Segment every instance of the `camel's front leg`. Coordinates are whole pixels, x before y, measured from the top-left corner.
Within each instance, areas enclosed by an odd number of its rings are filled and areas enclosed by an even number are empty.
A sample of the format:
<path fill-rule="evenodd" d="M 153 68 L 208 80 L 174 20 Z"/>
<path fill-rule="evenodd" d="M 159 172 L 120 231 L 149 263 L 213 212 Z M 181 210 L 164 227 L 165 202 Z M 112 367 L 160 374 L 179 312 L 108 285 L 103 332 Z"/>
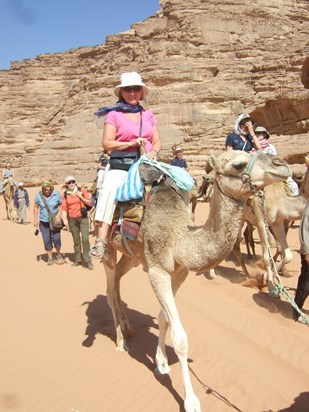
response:
<path fill-rule="evenodd" d="M 166 335 L 168 328 L 168 322 L 163 310 L 161 310 L 158 317 L 159 329 L 159 340 L 156 355 L 155 362 L 156 360 L 157 369 L 161 374 L 165 374 L 170 372 L 170 368 L 168 362 L 165 350 L 165 343 Z M 171 277 L 172 287 L 173 296 L 175 296 L 179 288 L 186 278 L 188 274 L 188 270 L 184 269 L 176 274 L 176 273 Z"/>
<path fill-rule="evenodd" d="M 168 273 L 161 269 L 151 267 L 148 273 L 151 284 L 155 294 L 161 304 L 162 310 L 167 320 L 171 330 L 171 337 L 174 349 L 178 357 L 181 366 L 185 396 L 185 400 L 184 404 L 186 412 L 201 412 L 200 403 L 193 390 L 187 360 L 188 348 L 187 335 L 181 323 L 174 299 L 174 295 L 181 284 L 187 275 L 187 271 L 182 272 L 178 280 L 175 277 L 175 281 L 171 282 L 171 277 Z M 161 362 L 161 365 L 157 363 L 157 367 L 160 372 L 160 368 L 166 371 L 168 367 L 164 347 L 164 343 L 167 326 L 163 321 L 161 316 L 160 332 L 159 343 L 156 359 L 156 362 Z M 165 359 L 164 363 L 164 367 L 162 368 L 162 360 Z"/>
<path fill-rule="evenodd" d="M 292 253 L 287 243 L 286 232 L 285 225 L 284 227 L 284 222 L 280 222 L 278 223 L 273 223 L 271 226 L 271 230 L 278 244 L 279 244 L 282 256 L 281 262 L 280 262 L 276 265 L 277 271 L 282 270 L 280 269 L 285 268 L 285 265 L 291 262 L 293 257 Z"/>
<path fill-rule="evenodd" d="M 107 279 L 107 295 L 108 303 L 112 311 L 113 315 L 116 332 L 116 342 L 118 351 L 127 351 L 128 349 L 125 338 L 133 335 L 134 331 L 129 322 L 121 301 L 120 286 L 120 279 L 134 266 L 131 258 L 127 256 L 123 255 L 116 265 L 116 250 L 110 246 L 103 260 Z"/>

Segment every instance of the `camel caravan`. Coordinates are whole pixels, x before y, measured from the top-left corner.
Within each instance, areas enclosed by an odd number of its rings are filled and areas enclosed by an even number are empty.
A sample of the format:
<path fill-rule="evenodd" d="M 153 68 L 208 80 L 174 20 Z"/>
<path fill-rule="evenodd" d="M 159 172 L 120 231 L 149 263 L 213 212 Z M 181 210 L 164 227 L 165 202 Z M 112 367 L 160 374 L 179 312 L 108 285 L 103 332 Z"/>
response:
<path fill-rule="evenodd" d="M 277 185 L 292 175 L 287 163 L 277 156 L 270 156 L 261 152 L 250 154 L 239 151 L 228 151 L 217 156 L 211 155 L 208 159 L 212 169 L 212 192 L 208 217 L 204 225 L 196 226 L 192 220 L 188 208 L 190 199 L 168 184 L 165 178 L 159 178 L 149 192 L 143 218 L 136 240 L 132 240 L 128 237 L 124 238 L 121 231 L 115 231 L 108 242 L 107 249 L 102 259 L 107 279 L 107 299 L 113 314 L 115 326 L 117 351 L 128 351 L 127 338 L 133 335 L 134 331 L 130 323 L 121 300 L 120 280 L 132 268 L 141 264 L 147 273 L 155 295 L 162 307 L 158 316 L 159 330 L 159 339 L 155 359 L 157 371 L 163 375 L 170 371 L 165 350 L 165 336 L 170 327 L 173 346 L 181 366 L 185 396 L 184 407 L 186 412 L 200 412 L 200 403 L 193 390 L 187 361 L 188 353 L 187 336 L 180 319 L 175 302 L 175 295 L 190 271 L 201 273 L 217 267 L 230 253 L 235 247 L 239 238 L 239 234 L 244 222 L 248 217 L 249 204 L 255 196 L 259 197 L 262 189 Z M 270 293 L 277 295 L 277 287 L 273 270 L 267 270 L 267 283 Z M 256 220 L 251 223 L 258 225 L 259 218 L 265 220 L 258 200 L 251 210 Z M 278 206 L 274 218 L 282 212 Z M 262 209 L 267 207 L 264 197 Z M 117 263 L 117 253 L 122 254 Z M 270 258 L 265 255 L 265 260 Z"/>

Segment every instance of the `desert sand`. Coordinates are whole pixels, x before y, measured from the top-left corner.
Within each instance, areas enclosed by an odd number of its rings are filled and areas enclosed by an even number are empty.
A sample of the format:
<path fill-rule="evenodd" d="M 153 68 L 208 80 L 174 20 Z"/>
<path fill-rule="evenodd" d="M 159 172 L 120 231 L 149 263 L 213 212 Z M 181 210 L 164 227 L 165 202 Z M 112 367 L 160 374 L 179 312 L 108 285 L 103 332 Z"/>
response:
<path fill-rule="evenodd" d="M 159 376 L 154 373 L 154 361 L 158 332 L 157 316 L 159 305 L 152 291 L 145 272 L 139 267 L 128 273 L 122 281 L 122 297 L 137 335 L 129 339 L 130 353 L 121 353 L 116 351 L 113 321 L 106 297 L 106 283 L 103 265 L 98 261 L 93 261 L 96 270 L 91 271 L 81 267 L 70 267 L 73 260 L 73 247 L 70 232 L 62 231 L 63 250 L 67 264 L 47 266 L 41 235 L 35 236 L 32 221 L 33 198 L 39 188 L 29 188 L 31 204 L 26 225 L 15 224 L 5 219 L 4 199 L 0 197 L 0 237 L 2 294 L 1 303 L 1 337 L 0 412 L 7 412 L 166 412 L 183 411 L 183 392 L 180 368 L 168 335 L 167 352 L 171 368 L 170 375 Z M 189 360 L 192 382 L 204 412 L 258 412 L 309 411 L 309 328 L 291 320 L 291 306 L 284 297 L 272 299 L 265 291 L 242 286 L 243 276 L 232 255 L 218 267 L 216 279 L 191 273 L 179 292 L 176 301 L 189 341 Z M 293 298 L 300 268 L 298 231 L 299 227 L 297 222 L 287 235 L 294 258 L 288 266 L 291 277 L 281 279 Z M 198 204 L 196 212 L 196 223 L 201 224 L 207 217 L 207 204 Z M 250 276 L 262 275 L 263 270 L 248 260 Z M 304 308 L 304 313 L 309 315 L 309 299 Z M 259 243 L 256 248 L 260 255 Z"/>

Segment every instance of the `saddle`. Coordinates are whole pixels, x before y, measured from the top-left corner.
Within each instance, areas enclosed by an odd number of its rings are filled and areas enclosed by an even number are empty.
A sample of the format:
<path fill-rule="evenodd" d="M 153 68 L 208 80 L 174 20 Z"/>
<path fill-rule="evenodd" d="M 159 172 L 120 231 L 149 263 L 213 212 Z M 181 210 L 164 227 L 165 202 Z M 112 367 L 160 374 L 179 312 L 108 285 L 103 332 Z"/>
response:
<path fill-rule="evenodd" d="M 144 186 L 143 198 L 131 201 L 118 202 L 114 213 L 111 234 L 111 238 L 115 234 L 121 234 L 124 245 L 129 254 L 132 256 L 134 255 L 128 243 L 128 239 L 133 241 L 137 240 L 139 230 L 143 219 L 144 211 L 152 193 L 157 189 L 160 184 L 165 184 L 171 187 L 183 199 L 185 203 L 188 201 L 188 193 L 177 186 L 174 180 L 167 175 L 161 170 L 154 166 L 146 163 L 141 163 L 139 166 L 139 174 Z"/>

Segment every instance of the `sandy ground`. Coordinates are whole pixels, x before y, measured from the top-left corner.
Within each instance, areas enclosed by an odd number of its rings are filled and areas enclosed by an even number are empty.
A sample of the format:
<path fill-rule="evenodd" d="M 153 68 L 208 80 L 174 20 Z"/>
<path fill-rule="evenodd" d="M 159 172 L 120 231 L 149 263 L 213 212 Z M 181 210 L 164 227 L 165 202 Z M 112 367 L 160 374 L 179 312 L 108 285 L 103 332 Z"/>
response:
<path fill-rule="evenodd" d="M 94 261 L 95 271 L 71 267 L 73 247 L 70 233 L 63 231 L 62 239 L 67 265 L 47 267 L 41 235 L 35 237 L 32 222 L 33 199 L 37 189 L 29 189 L 31 204 L 27 225 L 15 224 L 5 219 L 4 201 L 0 198 L 1 298 L 1 316 L 2 336 L 0 341 L 1 363 L 0 386 L 0 412 L 159 412 L 183 411 L 183 392 L 180 368 L 168 335 L 167 352 L 171 368 L 170 375 L 158 376 L 154 374 L 154 359 L 158 333 L 157 315 L 159 307 L 146 275 L 140 267 L 131 271 L 122 281 L 123 298 L 131 321 L 137 334 L 129 340 L 130 353 L 120 353 L 116 351 L 112 316 L 107 303 L 105 274 L 101 262 Z M 285 298 L 272 298 L 257 289 L 242 286 L 243 276 L 240 268 L 235 266 L 232 256 L 218 268 L 216 279 L 211 280 L 203 275 L 190 274 L 177 296 L 177 304 L 189 341 L 189 361 L 192 382 L 204 412 L 248 412 L 309 411 L 309 327 L 294 322 L 291 318 L 291 307 Z M 290 231 L 288 236 L 294 259 L 288 266 L 291 277 L 282 279 L 293 298 L 299 273 L 300 261 L 298 252 L 298 224 Z M 198 204 L 196 223 L 201 224 L 207 216 L 207 205 Z M 249 271 L 252 276 L 264 273 L 253 263 L 249 261 Z M 303 311 L 309 316 L 309 300 Z"/>

